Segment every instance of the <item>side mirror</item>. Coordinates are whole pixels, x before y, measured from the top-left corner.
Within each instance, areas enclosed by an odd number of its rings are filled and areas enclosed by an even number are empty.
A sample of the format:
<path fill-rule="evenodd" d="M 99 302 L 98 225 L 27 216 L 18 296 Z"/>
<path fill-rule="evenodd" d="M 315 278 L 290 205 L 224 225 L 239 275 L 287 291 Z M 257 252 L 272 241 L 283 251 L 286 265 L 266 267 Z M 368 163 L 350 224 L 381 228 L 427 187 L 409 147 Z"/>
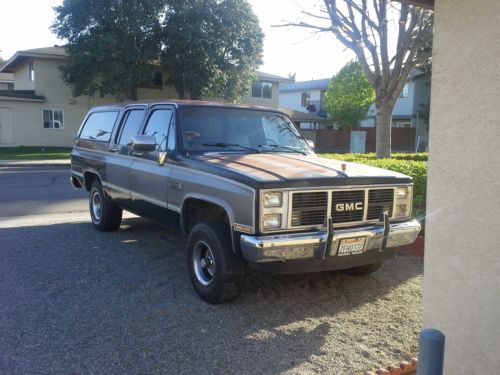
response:
<path fill-rule="evenodd" d="M 307 140 L 307 142 L 310 148 L 314 151 L 315 147 L 314 141 L 311 140 Z"/>
<path fill-rule="evenodd" d="M 137 135 L 132 138 L 132 149 L 135 151 L 143 152 L 154 151 L 156 148 L 156 139 L 154 136 L 142 135 Z"/>

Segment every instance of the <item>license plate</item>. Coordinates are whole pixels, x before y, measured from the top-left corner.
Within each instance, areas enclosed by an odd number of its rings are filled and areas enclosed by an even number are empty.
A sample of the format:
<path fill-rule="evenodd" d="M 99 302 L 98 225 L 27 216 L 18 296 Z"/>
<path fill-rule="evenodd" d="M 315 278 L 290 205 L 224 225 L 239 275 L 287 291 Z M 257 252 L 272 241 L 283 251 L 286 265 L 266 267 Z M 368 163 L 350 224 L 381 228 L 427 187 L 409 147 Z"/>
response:
<path fill-rule="evenodd" d="M 354 238 L 347 238 L 340 241 L 339 247 L 337 253 L 338 256 L 341 256 L 362 253 L 364 250 L 366 237 L 358 237 Z"/>

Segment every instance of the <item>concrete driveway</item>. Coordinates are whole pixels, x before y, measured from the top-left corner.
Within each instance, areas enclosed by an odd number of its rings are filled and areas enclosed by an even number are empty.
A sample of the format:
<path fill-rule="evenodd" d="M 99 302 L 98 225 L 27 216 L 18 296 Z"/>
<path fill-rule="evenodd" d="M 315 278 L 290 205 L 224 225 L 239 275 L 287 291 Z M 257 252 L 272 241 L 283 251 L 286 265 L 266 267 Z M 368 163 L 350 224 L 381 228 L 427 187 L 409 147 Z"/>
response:
<path fill-rule="evenodd" d="M 421 312 L 422 259 L 402 253 L 386 263 L 381 270 L 369 277 L 356 278 L 335 272 L 308 275 L 276 276 L 250 272 L 247 278 L 244 291 L 239 299 L 231 304 L 212 306 L 198 299 L 190 284 L 185 263 L 184 240 L 174 232 L 130 215 L 116 233 L 101 233 L 94 230 L 89 222 L 84 194 L 75 198 L 63 194 L 69 205 L 60 204 L 57 212 L 48 213 L 42 203 L 33 205 L 33 210 L 7 211 L 22 214 L 8 217 L 0 211 L 0 373 L 12 374 L 101 373 L 267 373 L 309 373 L 358 374 L 365 370 L 398 362 L 416 354 Z M 62 171 L 67 176 L 54 179 L 55 189 L 72 190 L 67 184 L 68 171 Z M 38 177 L 26 176 L 27 181 L 53 177 L 38 172 Z M 5 194 L 4 175 L 0 174 L 1 195 Z M 34 191 L 41 187 L 32 181 Z M 27 187 L 23 194 L 33 196 Z"/>

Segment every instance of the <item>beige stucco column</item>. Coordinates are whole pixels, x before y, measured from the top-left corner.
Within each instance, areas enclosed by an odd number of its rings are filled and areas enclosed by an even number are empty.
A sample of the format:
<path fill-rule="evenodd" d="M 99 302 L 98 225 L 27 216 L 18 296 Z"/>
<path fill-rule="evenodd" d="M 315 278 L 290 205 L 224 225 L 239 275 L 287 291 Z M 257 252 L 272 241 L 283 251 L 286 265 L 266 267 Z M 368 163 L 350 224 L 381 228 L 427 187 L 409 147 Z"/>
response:
<path fill-rule="evenodd" d="M 500 0 L 436 0 L 430 132 L 430 154 L 428 176 L 428 194 L 426 246 L 424 280 L 424 326 L 441 329 L 446 335 L 445 374 L 500 374 Z"/>

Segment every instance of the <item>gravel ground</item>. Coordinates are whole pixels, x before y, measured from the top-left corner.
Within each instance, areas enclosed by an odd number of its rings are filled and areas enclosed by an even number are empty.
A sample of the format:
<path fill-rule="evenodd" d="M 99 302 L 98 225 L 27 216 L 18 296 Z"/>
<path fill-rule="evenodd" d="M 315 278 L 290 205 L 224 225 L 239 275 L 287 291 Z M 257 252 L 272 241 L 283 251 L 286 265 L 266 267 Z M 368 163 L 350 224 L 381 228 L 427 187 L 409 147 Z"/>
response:
<path fill-rule="evenodd" d="M 336 272 L 304 275 L 280 276 L 249 273 L 243 295 L 233 303 L 215 306 L 204 303 L 195 295 L 188 278 L 184 253 L 184 241 L 175 233 L 138 218 L 125 219 L 120 232 L 99 234 L 89 223 L 68 223 L 0 229 L 0 374 L 117 373 L 219 373 L 306 374 L 311 373 L 354 374 L 407 359 L 416 354 L 418 333 L 421 327 L 422 259 L 404 253 L 385 263 L 381 270 L 369 277 L 355 278 Z"/>

